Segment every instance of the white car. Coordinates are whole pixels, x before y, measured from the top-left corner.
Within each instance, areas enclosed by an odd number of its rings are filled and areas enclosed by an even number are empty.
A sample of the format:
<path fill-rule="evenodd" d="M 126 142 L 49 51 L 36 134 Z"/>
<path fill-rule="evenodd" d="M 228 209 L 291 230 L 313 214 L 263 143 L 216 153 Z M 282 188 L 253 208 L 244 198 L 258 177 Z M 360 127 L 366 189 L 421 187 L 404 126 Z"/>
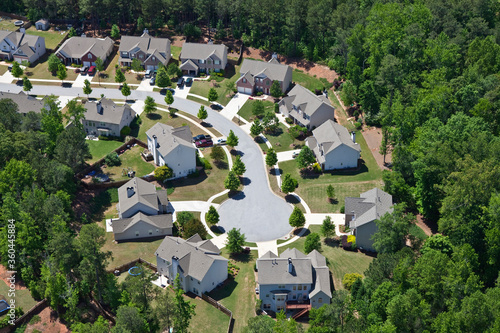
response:
<path fill-rule="evenodd" d="M 299 154 L 299 152 L 293 152 L 292 157 L 292 158 L 296 158 Z"/>
<path fill-rule="evenodd" d="M 217 144 L 222 145 L 226 143 L 226 139 L 222 138 L 221 138 L 217 140 Z"/>

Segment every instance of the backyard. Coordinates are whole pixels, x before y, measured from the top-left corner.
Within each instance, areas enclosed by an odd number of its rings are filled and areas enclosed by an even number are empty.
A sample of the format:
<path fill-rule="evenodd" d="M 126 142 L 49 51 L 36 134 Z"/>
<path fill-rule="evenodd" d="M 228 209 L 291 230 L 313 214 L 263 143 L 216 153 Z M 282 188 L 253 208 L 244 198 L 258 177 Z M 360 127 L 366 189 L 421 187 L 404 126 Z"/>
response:
<path fill-rule="evenodd" d="M 137 177 L 141 177 L 147 175 L 151 173 L 155 170 L 155 166 L 151 163 L 145 162 L 142 158 L 140 154 L 144 149 L 142 146 L 137 145 L 126 150 L 123 154 L 120 154 L 121 165 L 117 166 L 107 166 L 106 168 L 102 168 L 102 172 L 110 177 L 110 179 L 114 181 L 118 181 L 128 179 L 128 177 L 125 171 L 132 169 Z"/>
<path fill-rule="evenodd" d="M 239 77 L 239 72 L 240 66 L 236 66 L 232 64 L 232 61 L 229 61 L 224 74 L 224 79 L 219 82 L 212 80 L 209 81 L 203 80 L 202 81 L 198 80 L 194 81 L 190 90 L 190 94 L 198 95 L 203 97 L 207 97 L 209 92 L 210 88 L 215 88 L 218 94 L 217 102 L 225 106 L 230 101 L 232 93 L 228 87 L 228 82 L 233 82 L 234 84 Z"/>
<path fill-rule="evenodd" d="M 27 289 L 16 289 L 15 294 L 15 306 L 22 308 L 23 311 L 26 312 L 34 306 L 37 302 L 33 299 L 29 290 Z M 9 291 L 9 287 L 6 282 L 2 280 L 0 283 L 0 295 L 4 296 L 8 303 L 9 299 L 8 297 Z M 1 319 L 5 318 L 6 312 L 0 318 Z"/>
<path fill-rule="evenodd" d="M 14 23 L 16 20 L 9 17 L 2 16 L 0 19 L 0 30 L 16 31 L 19 28 L 15 26 Z"/>
<path fill-rule="evenodd" d="M 244 105 L 241 108 L 238 113 L 240 116 L 250 122 L 253 122 L 255 118 L 252 111 L 253 109 L 253 105 L 255 104 L 256 100 L 248 99 Z M 274 104 L 273 102 L 264 100 L 263 102 L 265 111 L 265 113 L 270 112 L 268 111 L 274 112 Z"/>
<path fill-rule="evenodd" d="M 91 164 L 104 157 L 109 153 L 114 150 L 123 145 L 123 142 L 110 140 L 110 141 L 101 140 L 95 141 L 97 140 L 87 140 L 87 142 L 92 158 L 86 161 Z"/>
<path fill-rule="evenodd" d="M 26 30 L 26 33 L 32 35 L 40 36 L 45 38 L 45 41 L 46 49 L 50 49 L 54 50 L 66 35 L 69 31 L 54 31 L 56 30 L 41 31 L 37 30 L 35 26 L 31 26 L 30 28 Z"/>
<path fill-rule="evenodd" d="M 296 146 L 299 145 L 301 146 L 305 144 L 303 140 L 294 139 L 288 132 L 288 129 L 281 122 L 278 129 L 275 133 L 269 134 L 264 134 L 267 139 L 272 146 L 275 151 L 278 152 L 287 151 L 295 148 L 291 147 L 292 144 Z M 269 149 L 266 143 L 259 141 L 259 145 L 265 153 Z"/>
<path fill-rule="evenodd" d="M 322 78 L 318 78 L 310 75 L 298 69 L 294 69 L 293 72 L 292 77 L 292 81 L 303 86 L 304 87 L 312 91 L 316 90 L 314 89 L 322 90 L 330 85 L 326 79 Z"/>

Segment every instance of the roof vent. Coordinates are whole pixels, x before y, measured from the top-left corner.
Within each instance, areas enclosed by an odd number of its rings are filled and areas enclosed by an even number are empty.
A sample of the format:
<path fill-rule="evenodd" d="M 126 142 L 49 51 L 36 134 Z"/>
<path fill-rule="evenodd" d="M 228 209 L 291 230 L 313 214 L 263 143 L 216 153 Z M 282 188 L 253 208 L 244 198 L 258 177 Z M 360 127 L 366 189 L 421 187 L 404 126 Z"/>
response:
<path fill-rule="evenodd" d="M 129 198 L 135 194 L 134 187 L 127 187 L 127 197 Z"/>
<path fill-rule="evenodd" d="M 293 272 L 293 268 L 292 259 L 290 258 L 288 258 L 288 272 L 291 273 Z"/>

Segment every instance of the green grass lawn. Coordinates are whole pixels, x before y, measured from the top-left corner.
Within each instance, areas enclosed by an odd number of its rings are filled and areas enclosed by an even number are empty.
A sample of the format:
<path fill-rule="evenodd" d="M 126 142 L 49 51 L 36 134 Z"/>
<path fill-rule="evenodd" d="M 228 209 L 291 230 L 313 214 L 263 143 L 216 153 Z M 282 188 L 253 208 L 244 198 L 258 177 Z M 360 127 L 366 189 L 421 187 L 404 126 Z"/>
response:
<path fill-rule="evenodd" d="M 69 31 L 54 31 L 56 30 L 41 31 L 37 30 L 35 26 L 31 26 L 26 32 L 27 34 L 39 36 L 44 37 L 45 39 L 46 48 L 54 50 L 68 32 Z"/>
<path fill-rule="evenodd" d="M 136 176 L 140 177 L 148 174 L 154 171 L 155 167 L 152 163 L 145 162 L 140 155 L 140 152 L 144 149 L 138 145 L 127 150 L 122 154 L 120 156 L 121 162 L 121 166 L 116 166 L 104 168 L 101 170 L 113 180 L 116 181 L 128 179 L 127 175 L 122 176 L 122 170 L 130 167 L 136 172 Z"/>
<path fill-rule="evenodd" d="M 418 225 L 414 224 L 410 227 L 409 233 L 419 239 L 423 241 L 429 237 L 425 234 L 425 233 Z"/>
<path fill-rule="evenodd" d="M 256 297 L 254 289 L 256 286 L 254 271 L 254 265 L 257 258 L 257 251 L 251 251 L 249 255 L 242 254 L 237 256 L 231 257 L 225 248 L 221 254 L 225 257 L 230 259 L 233 264 L 240 268 L 239 272 L 235 279 L 229 279 L 225 285 L 212 291 L 209 296 L 219 301 L 232 312 L 235 320 L 233 332 L 242 332 L 247 323 L 248 319 L 255 316 L 255 301 Z"/>
<path fill-rule="evenodd" d="M 211 87 L 215 88 L 218 94 L 217 102 L 225 106 L 230 101 L 232 93 L 227 87 L 227 82 L 235 82 L 239 77 L 239 66 L 234 66 L 233 64 L 229 63 L 226 68 L 225 77 L 221 82 L 211 81 L 194 81 L 190 90 L 190 93 L 204 97 L 208 97 L 208 93 Z"/>
<path fill-rule="evenodd" d="M 97 141 L 91 140 L 87 140 L 87 143 L 89 147 L 92 158 L 87 161 L 90 165 L 96 161 L 105 156 L 110 152 L 119 147 L 123 144 L 123 142 L 117 141 L 107 141 L 101 140 Z"/>
<path fill-rule="evenodd" d="M 25 74 L 29 79 L 41 79 L 54 80 L 60 81 L 56 75 L 53 76 L 51 72 L 48 71 L 48 52 L 43 56 L 42 56 L 34 67 L 30 67 L 26 69 Z M 67 78 L 63 81 L 74 81 L 78 75 L 74 70 L 67 69 Z M 47 81 L 40 84 L 48 85 Z M 31 82 L 34 84 L 36 82 Z"/>
<path fill-rule="evenodd" d="M 240 116 L 250 122 L 254 121 L 255 117 L 252 112 L 253 108 L 253 104 L 257 101 L 248 99 L 245 104 L 241 107 L 238 113 Z M 266 114 L 268 111 L 274 112 L 274 103 L 273 103 L 269 101 L 263 101 Z"/>
<path fill-rule="evenodd" d="M 211 103 L 207 101 L 197 97 L 190 95 L 188 95 L 187 98 L 189 100 L 191 100 L 203 105 L 208 106 L 212 105 L 211 104 Z"/>
<path fill-rule="evenodd" d="M 17 28 L 14 24 L 14 22 L 17 20 L 11 19 L 2 19 L 4 18 L 0 19 L 0 30 L 4 30 L 13 31 L 17 30 Z"/>
<path fill-rule="evenodd" d="M 118 65 L 119 53 L 117 52 L 108 64 L 107 68 L 101 73 L 105 76 L 99 79 L 97 76 L 93 79 L 92 83 L 99 83 L 99 81 L 105 83 L 115 83 L 115 73 L 116 75 L 115 66 L 117 63 Z M 137 74 L 130 72 L 126 72 L 124 73 L 126 80 L 126 84 L 140 84 L 143 78 L 143 74 Z"/>
<path fill-rule="evenodd" d="M 323 90 L 323 88 L 329 83 L 325 80 L 327 79 L 322 79 L 311 76 L 301 70 L 295 69 L 293 71 L 292 77 L 292 81 L 303 86 L 304 87 L 310 90 L 318 89 Z"/>
<path fill-rule="evenodd" d="M 179 60 L 179 56 L 181 52 L 182 48 L 183 47 L 175 46 L 171 45 L 171 50 L 172 58 L 176 60 Z"/>
<path fill-rule="evenodd" d="M 15 303 L 16 307 L 21 307 L 25 313 L 34 306 L 38 302 L 31 297 L 31 293 L 28 289 L 21 290 L 15 290 Z M 0 283 L 0 295 L 4 296 L 9 303 L 11 298 L 8 296 L 9 292 L 9 288 L 7 284 L 2 280 Z M 0 319 L 4 318 L 5 314 L 2 316 L 0 316 Z"/>
<path fill-rule="evenodd" d="M 201 134 L 209 134 L 197 126 L 196 126 L 186 119 L 178 116 L 171 118 L 169 114 L 163 111 L 158 111 L 155 113 L 150 115 L 149 117 L 144 114 L 140 116 L 142 123 L 139 128 L 139 130 L 132 130 L 131 135 L 136 136 L 140 141 L 147 142 L 146 132 L 153 126 L 158 122 L 166 124 L 175 128 L 187 125 L 190 129 L 194 137 L 195 136 Z"/>
<path fill-rule="evenodd" d="M 0 76 L 4 74 L 6 71 L 7 73 L 8 67 L 7 65 L 0 65 Z"/>
<path fill-rule="evenodd" d="M 264 134 L 268 141 L 269 141 L 276 152 L 280 152 L 295 149 L 291 147 L 292 144 L 299 145 L 304 145 L 304 141 L 299 140 L 295 139 L 288 133 L 288 129 L 281 123 L 279 125 L 279 129 L 276 133 L 272 134 Z M 267 144 L 259 141 L 259 145 L 262 150 L 267 152 L 268 148 Z"/>
<path fill-rule="evenodd" d="M 325 238 L 321 236 L 321 249 L 320 251 L 325 257 L 331 273 L 334 284 L 336 290 L 343 289 L 342 283 L 341 282 L 344 275 L 348 273 L 358 273 L 363 275 L 366 270 L 373 259 L 373 257 L 368 256 L 360 252 L 346 251 L 339 247 L 338 243 L 331 241 L 325 242 Z M 296 248 L 304 253 L 304 247 L 306 236 L 304 236 L 296 241 L 286 246 L 278 248 L 280 254 L 288 248 Z M 320 233 L 320 225 L 314 225 L 309 228 L 310 232 Z"/>
<path fill-rule="evenodd" d="M 190 332 L 196 332 L 213 333 L 226 332 L 228 328 L 229 322 L 229 316 L 228 316 L 207 302 L 199 298 L 194 299 L 189 297 L 185 296 L 190 302 L 196 306 L 195 310 L 195 314 L 192 318 L 188 330 Z M 240 332 L 235 330 L 234 332 Z"/>

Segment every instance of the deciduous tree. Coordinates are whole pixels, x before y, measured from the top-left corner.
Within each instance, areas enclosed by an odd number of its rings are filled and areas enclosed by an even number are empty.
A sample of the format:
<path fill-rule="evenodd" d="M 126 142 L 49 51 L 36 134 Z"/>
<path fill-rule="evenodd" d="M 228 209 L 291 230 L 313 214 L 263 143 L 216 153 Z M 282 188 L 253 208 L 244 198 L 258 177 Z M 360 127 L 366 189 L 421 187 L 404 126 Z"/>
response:
<path fill-rule="evenodd" d="M 174 98 L 171 91 L 169 90 L 167 90 L 166 95 L 164 99 L 165 102 L 170 109 L 171 104 L 173 104 L 174 100 Z"/>
<path fill-rule="evenodd" d="M 321 234 L 326 238 L 330 238 L 335 235 L 335 225 L 331 219 L 331 217 L 330 216 L 326 216 L 321 226 Z"/>
<path fill-rule="evenodd" d="M 226 247 L 230 253 L 239 253 L 242 251 L 244 243 L 245 243 L 245 235 L 241 233 L 240 229 L 239 229 L 234 228 L 229 231 L 227 236 Z"/>
<path fill-rule="evenodd" d="M 23 79 L 23 91 L 27 91 L 27 92 L 31 91 L 31 90 L 33 87 L 29 79 L 25 76 Z"/>
<path fill-rule="evenodd" d="M 241 160 L 240 156 L 238 154 L 233 164 L 232 170 L 236 175 L 241 176 L 245 173 L 246 169 L 245 165 Z"/>
<path fill-rule="evenodd" d="M 119 27 L 115 24 L 113 24 L 111 29 L 111 33 L 110 34 L 112 38 L 116 40 L 116 39 L 120 38 L 120 31 Z"/>
<path fill-rule="evenodd" d="M 190 303 L 183 295 L 184 291 L 181 284 L 179 278 L 178 273 L 174 281 L 175 299 L 175 315 L 173 318 L 173 325 L 176 332 L 183 333 L 187 333 L 188 329 L 191 319 L 195 314 L 195 305 Z"/>
<path fill-rule="evenodd" d="M 164 166 L 157 167 L 154 172 L 154 175 L 157 180 L 161 182 L 165 182 L 168 178 L 169 179 L 173 177 L 173 170 L 166 165 L 162 165 Z"/>
<path fill-rule="evenodd" d="M 114 79 L 116 83 L 120 83 L 120 84 L 126 81 L 125 75 L 124 74 L 120 68 L 116 68 L 115 78 Z"/>
<path fill-rule="evenodd" d="M 59 68 L 59 64 L 61 64 L 61 60 L 54 54 L 56 53 L 53 53 L 49 55 L 48 62 L 48 70 L 54 74 L 58 69 Z"/>
<path fill-rule="evenodd" d="M 237 191 L 240 185 L 240 181 L 238 177 L 233 170 L 229 171 L 228 175 L 225 180 L 224 183 L 225 188 L 231 191 Z"/>
<path fill-rule="evenodd" d="M 57 76 L 62 82 L 63 84 L 64 79 L 68 78 L 67 77 L 67 71 L 65 66 L 63 65 L 65 64 L 60 63 L 58 66 L 57 72 Z"/>
<path fill-rule="evenodd" d="M 124 83 L 121 90 L 122 95 L 123 95 L 126 99 L 129 95 L 130 97 L 131 91 L 127 83 Z M 149 95 L 148 97 L 150 97 Z"/>
<path fill-rule="evenodd" d="M 212 147 L 212 152 L 211 150 L 210 156 L 214 161 L 218 162 L 223 160 L 225 156 L 225 154 L 223 148 L 218 145 L 216 145 Z"/>
<path fill-rule="evenodd" d="M 144 102 L 145 103 L 144 108 L 144 112 L 147 114 L 145 115 L 149 115 L 157 110 L 157 105 L 153 97 L 149 96 L 147 96 Z M 123 92 L 123 87 L 122 89 L 122 94 Z"/>
<path fill-rule="evenodd" d="M 315 157 L 312 151 L 308 146 L 304 145 L 301 149 L 298 156 L 296 158 L 296 162 L 299 169 L 301 169 L 305 168 L 316 161 Z"/>
<path fill-rule="evenodd" d="M 305 224 L 305 217 L 303 213 L 298 206 L 295 206 L 289 218 L 289 223 L 292 227 L 297 228 L 303 227 Z"/>
<path fill-rule="evenodd" d="M 262 118 L 264 116 L 265 110 L 264 104 L 263 102 L 259 100 L 255 100 L 252 105 L 252 112 L 254 116 L 258 118 Z"/>
<path fill-rule="evenodd" d="M 239 139 L 234 133 L 231 129 L 230 132 L 227 138 L 226 144 L 231 147 L 231 149 L 238 145 Z"/>
<path fill-rule="evenodd" d="M 86 79 L 84 82 L 83 93 L 87 95 L 88 99 L 91 92 L 92 94 L 92 90 L 91 86 L 90 81 Z"/>
<path fill-rule="evenodd" d="M 218 94 L 216 90 L 214 89 L 216 88 L 210 88 L 210 90 L 209 90 L 207 98 L 208 98 L 209 102 L 213 102 L 217 100 L 218 98 Z"/>
<path fill-rule="evenodd" d="M 267 151 L 266 156 L 266 165 L 270 167 L 273 167 L 278 161 L 277 155 L 274 149 L 273 148 L 269 148 Z"/>
<path fill-rule="evenodd" d="M 306 240 L 304 245 L 304 249 L 306 253 L 310 253 L 311 251 L 315 250 L 319 251 L 321 248 L 320 235 L 314 232 L 307 235 Z"/>
<path fill-rule="evenodd" d="M 298 184 L 297 180 L 293 179 L 289 173 L 287 173 L 283 175 L 281 186 L 281 191 L 286 194 L 293 192 L 295 192 L 294 191 Z"/>
<path fill-rule="evenodd" d="M 209 224 L 214 225 L 218 223 L 219 221 L 219 215 L 217 211 L 213 205 L 211 205 L 206 215 L 206 220 Z"/>
<path fill-rule="evenodd" d="M 208 117 L 208 113 L 204 106 L 202 105 L 199 110 L 197 115 L 198 119 L 200 119 L 202 122 Z"/>
<path fill-rule="evenodd" d="M 12 65 L 12 69 L 11 72 L 14 77 L 18 79 L 24 74 L 24 72 L 20 65 L 17 61 L 14 61 Z"/>
<path fill-rule="evenodd" d="M 253 136 L 257 136 L 261 134 L 263 130 L 263 128 L 259 120 L 257 119 L 255 119 L 251 126 L 250 131 Z"/>
<path fill-rule="evenodd" d="M 279 82 L 280 81 L 274 80 L 270 89 L 271 96 L 277 98 L 281 97 L 282 93 L 281 86 Z"/>

